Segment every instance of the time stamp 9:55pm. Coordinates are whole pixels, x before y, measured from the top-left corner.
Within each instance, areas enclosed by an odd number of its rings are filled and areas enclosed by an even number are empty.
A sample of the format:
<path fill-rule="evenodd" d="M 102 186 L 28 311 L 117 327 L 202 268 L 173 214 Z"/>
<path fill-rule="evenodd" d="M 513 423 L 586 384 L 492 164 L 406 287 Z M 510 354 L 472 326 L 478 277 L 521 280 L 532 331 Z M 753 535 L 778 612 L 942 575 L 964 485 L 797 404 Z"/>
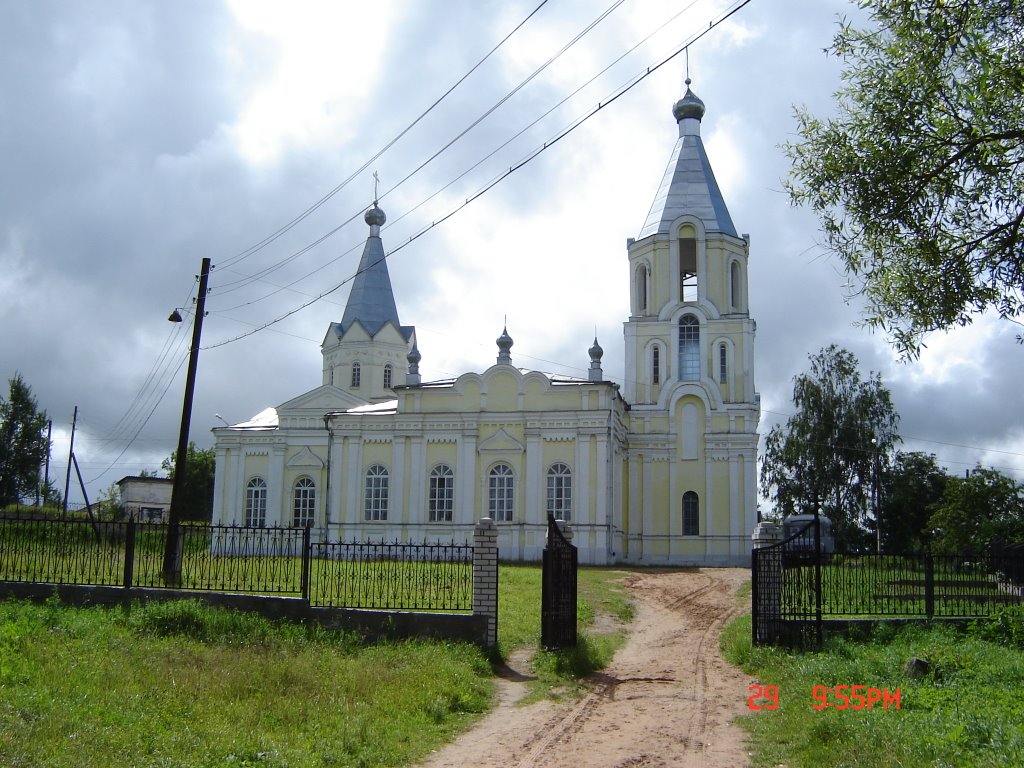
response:
<path fill-rule="evenodd" d="M 861 685 L 842 685 L 828 686 L 818 685 L 811 688 L 811 707 L 816 710 L 832 709 L 841 710 L 870 710 L 877 706 L 887 710 L 891 707 L 897 710 L 901 709 L 900 688 L 893 691 Z M 748 688 L 747 708 L 752 711 L 773 710 L 779 708 L 779 686 L 752 684 Z"/>

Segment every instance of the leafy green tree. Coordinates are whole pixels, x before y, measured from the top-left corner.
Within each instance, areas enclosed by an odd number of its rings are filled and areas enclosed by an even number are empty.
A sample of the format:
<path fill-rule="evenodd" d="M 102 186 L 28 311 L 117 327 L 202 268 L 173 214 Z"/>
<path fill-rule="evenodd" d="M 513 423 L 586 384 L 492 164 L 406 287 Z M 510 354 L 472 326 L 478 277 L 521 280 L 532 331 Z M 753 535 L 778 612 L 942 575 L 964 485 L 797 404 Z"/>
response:
<path fill-rule="evenodd" d="M 9 380 L 9 395 L 6 400 L 0 395 L 0 507 L 18 503 L 23 499 L 34 496 L 40 481 L 40 468 L 51 448 L 46 436 L 47 418 L 46 412 L 40 410 L 29 386 L 25 383 L 19 373 Z"/>
<path fill-rule="evenodd" d="M 819 512 L 831 518 L 837 547 L 861 546 L 867 543 L 869 503 L 876 478 L 888 469 L 891 449 L 899 438 L 897 434 L 898 416 L 878 373 L 861 380 L 856 357 L 848 351 L 832 345 L 809 357 L 812 369 L 795 377 L 793 400 L 797 412 L 783 426 L 777 425 L 769 432 L 762 457 L 760 481 L 762 494 L 774 501 L 778 512 L 784 515 Z"/>
<path fill-rule="evenodd" d="M 860 30 L 844 19 L 828 51 L 842 61 L 844 86 L 836 93 L 837 117 L 819 120 L 804 109 L 797 109 L 799 141 L 784 146 L 793 163 L 787 187 L 794 204 L 811 206 L 822 222 L 826 243 L 860 284 L 867 303 L 865 323 L 886 331 L 903 356 L 917 356 L 924 333 L 969 324 L 975 314 L 989 309 L 1016 323 L 1024 308 L 1024 102 L 1024 0 L 858 0 L 869 13 L 870 26 Z"/>
<path fill-rule="evenodd" d="M 881 498 L 882 540 L 886 552 L 914 552 L 923 550 L 930 541 L 930 520 L 943 501 L 948 475 L 937 463 L 935 455 L 918 452 L 897 452 L 890 468 L 883 476 L 880 492 Z"/>
<path fill-rule="evenodd" d="M 211 521 L 212 517 L 214 488 L 215 462 L 215 449 L 200 450 L 190 441 L 188 448 L 185 477 L 183 492 L 181 520 Z M 169 478 L 174 479 L 175 473 L 176 450 L 168 458 L 163 460 L 161 466 Z"/>
<path fill-rule="evenodd" d="M 942 504 L 937 508 L 930 521 L 937 551 L 965 553 L 979 558 L 987 552 L 992 541 L 998 539 L 1013 542 L 1024 542 L 1024 486 L 995 470 L 976 467 L 967 478 L 949 477 Z"/>

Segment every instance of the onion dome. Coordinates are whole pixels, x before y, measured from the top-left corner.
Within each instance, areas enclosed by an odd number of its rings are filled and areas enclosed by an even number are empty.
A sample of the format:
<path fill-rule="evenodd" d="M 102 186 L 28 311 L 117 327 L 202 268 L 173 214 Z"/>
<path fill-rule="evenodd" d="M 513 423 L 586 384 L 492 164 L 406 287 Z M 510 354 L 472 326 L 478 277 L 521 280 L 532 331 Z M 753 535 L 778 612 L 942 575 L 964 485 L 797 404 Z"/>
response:
<path fill-rule="evenodd" d="M 510 350 L 513 345 L 513 340 L 509 335 L 507 331 L 507 326 L 505 326 L 501 335 L 496 339 L 496 343 L 499 349 L 499 354 L 497 360 L 500 363 L 511 363 Z"/>
<path fill-rule="evenodd" d="M 386 216 L 383 210 L 378 205 L 377 201 L 375 200 L 372 207 L 365 213 L 364 218 L 365 222 L 371 226 L 382 226 L 386 221 Z"/>
<path fill-rule="evenodd" d="M 588 351 L 592 363 L 600 364 L 604 350 L 599 344 L 596 335 L 595 337 L 593 345 Z"/>
<path fill-rule="evenodd" d="M 705 113 L 705 105 L 703 101 L 694 94 L 689 87 L 691 81 L 688 77 L 685 81 L 687 87 L 685 95 L 673 106 L 673 114 L 677 122 L 687 118 L 691 118 L 700 121 Z"/>

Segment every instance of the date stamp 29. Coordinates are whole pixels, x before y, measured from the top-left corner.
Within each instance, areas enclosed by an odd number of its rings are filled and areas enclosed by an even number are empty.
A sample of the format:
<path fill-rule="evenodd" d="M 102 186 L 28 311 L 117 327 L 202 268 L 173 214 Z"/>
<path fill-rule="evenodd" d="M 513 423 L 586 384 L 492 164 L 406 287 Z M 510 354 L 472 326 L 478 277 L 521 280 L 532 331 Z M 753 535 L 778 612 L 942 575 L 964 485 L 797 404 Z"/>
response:
<path fill-rule="evenodd" d="M 861 685 L 839 685 L 833 686 L 815 685 L 811 691 L 811 707 L 819 711 L 831 708 L 838 710 L 870 710 L 879 704 L 884 711 L 892 708 L 899 710 L 901 706 L 901 692 L 899 687 L 893 691 Z M 748 688 L 747 708 L 752 711 L 769 711 L 778 709 L 780 702 L 779 686 L 752 684 Z"/>

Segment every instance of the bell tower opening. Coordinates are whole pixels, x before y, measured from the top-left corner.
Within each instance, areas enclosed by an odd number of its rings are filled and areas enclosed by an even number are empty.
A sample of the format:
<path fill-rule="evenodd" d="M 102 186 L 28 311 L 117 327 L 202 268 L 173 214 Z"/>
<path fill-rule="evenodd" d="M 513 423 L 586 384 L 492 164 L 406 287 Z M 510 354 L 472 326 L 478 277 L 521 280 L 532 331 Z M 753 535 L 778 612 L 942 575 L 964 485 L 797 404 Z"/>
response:
<path fill-rule="evenodd" d="M 696 231 L 690 226 L 682 226 L 679 231 L 680 298 L 681 302 L 696 302 L 698 297 L 697 248 Z"/>

